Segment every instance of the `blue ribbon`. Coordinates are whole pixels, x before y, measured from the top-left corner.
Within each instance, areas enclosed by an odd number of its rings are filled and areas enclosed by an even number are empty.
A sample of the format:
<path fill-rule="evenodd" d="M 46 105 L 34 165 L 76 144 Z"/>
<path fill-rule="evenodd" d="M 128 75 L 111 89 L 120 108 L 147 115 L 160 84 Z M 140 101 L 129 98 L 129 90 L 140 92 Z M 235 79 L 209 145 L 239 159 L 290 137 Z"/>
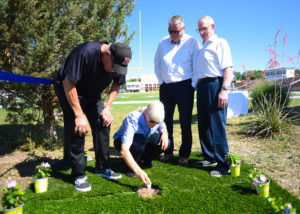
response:
<path fill-rule="evenodd" d="M 8 81 L 13 82 L 34 83 L 32 84 L 51 84 L 53 83 L 53 79 L 42 78 L 34 77 L 19 75 L 14 74 L 0 71 L 0 80 Z"/>

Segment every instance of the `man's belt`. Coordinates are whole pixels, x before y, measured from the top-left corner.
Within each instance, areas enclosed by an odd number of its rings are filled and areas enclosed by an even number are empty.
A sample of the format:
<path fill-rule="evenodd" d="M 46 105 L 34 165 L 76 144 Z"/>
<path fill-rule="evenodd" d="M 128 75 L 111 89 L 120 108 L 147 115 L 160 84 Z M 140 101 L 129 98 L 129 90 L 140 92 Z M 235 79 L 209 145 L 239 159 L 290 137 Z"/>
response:
<path fill-rule="evenodd" d="M 198 83 L 208 82 L 212 82 L 218 79 L 222 79 L 224 77 L 217 76 L 219 77 L 207 77 L 199 79 L 198 78 Z"/>

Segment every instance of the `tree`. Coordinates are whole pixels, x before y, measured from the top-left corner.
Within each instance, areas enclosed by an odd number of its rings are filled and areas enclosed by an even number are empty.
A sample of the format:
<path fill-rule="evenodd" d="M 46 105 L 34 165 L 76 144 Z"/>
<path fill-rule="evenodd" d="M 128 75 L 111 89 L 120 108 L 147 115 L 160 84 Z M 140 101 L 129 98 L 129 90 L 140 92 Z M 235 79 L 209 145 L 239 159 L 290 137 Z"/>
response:
<path fill-rule="evenodd" d="M 140 81 L 139 78 L 135 78 L 127 80 L 127 82 L 139 82 Z"/>
<path fill-rule="evenodd" d="M 234 72 L 234 76 L 236 77 L 236 80 L 242 80 L 242 74 L 239 72 Z"/>
<path fill-rule="evenodd" d="M 262 71 L 260 70 L 256 70 L 253 74 L 250 79 L 252 80 L 257 79 L 262 79 Z"/>
<path fill-rule="evenodd" d="M 0 70 L 11 73 L 36 77 L 53 78 L 56 72 L 72 49 L 76 45 L 85 41 L 101 41 L 105 40 L 109 42 L 121 41 L 127 44 L 131 41 L 134 34 L 128 35 L 128 26 L 124 24 L 125 17 L 131 15 L 135 4 L 133 0 L 51 0 L 47 1 L 39 0 L 0 0 L 0 49 L 5 51 L 0 52 Z M 43 128 L 45 132 L 45 137 L 53 141 L 57 139 L 57 135 L 55 128 L 57 121 L 55 114 L 58 105 L 52 85 L 39 85 L 22 83 L 6 82 L 0 82 L 0 87 L 5 95 L 1 96 L 1 104 L 8 112 L 8 121 L 29 124 L 34 123 L 43 124 Z"/>
<path fill-rule="evenodd" d="M 295 70 L 295 75 L 300 75 L 300 70 L 298 69 Z"/>
<path fill-rule="evenodd" d="M 260 70 L 254 70 L 252 71 L 247 71 L 247 75 L 245 71 L 242 75 L 241 73 L 241 80 L 246 80 L 247 78 L 247 80 L 262 79 L 262 71 Z"/>

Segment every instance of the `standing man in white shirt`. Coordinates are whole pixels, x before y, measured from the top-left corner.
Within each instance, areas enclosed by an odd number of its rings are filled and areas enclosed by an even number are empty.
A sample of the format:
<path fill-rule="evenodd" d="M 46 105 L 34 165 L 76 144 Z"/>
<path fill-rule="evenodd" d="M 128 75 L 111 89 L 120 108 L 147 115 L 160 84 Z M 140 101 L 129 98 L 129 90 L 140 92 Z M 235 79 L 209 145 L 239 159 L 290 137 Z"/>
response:
<path fill-rule="evenodd" d="M 167 154 L 167 151 L 161 159 L 163 161 L 167 161 L 171 159 L 173 155 L 174 146 L 173 133 L 173 116 L 176 105 L 178 106 L 180 123 L 182 136 L 182 143 L 180 147 L 179 154 L 180 157 L 178 163 L 182 165 L 188 164 L 188 159 L 191 151 L 192 143 L 192 132 L 191 130 L 192 114 L 194 99 L 194 88 L 191 86 L 193 74 L 193 60 L 198 49 L 199 49 L 200 45 L 196 39 L 185 33 L 184 19 L 180 16 L 173 16 L 169 19 L 168 28 L 169 35 L 163 38 L 160 42 L 157 49 L 154 61 L 155 65 L 155 72 L 160 84 L 160 101 L 164 104 L 165 110 L 165 121 L 169 135 L 169 138 L 171 142 L 171 148 Z"/>
<path fill-rule="evenodd" d="M 210 16 L 204 16 L 198 20 L 198 30 L 203 41 L 203 46 L 200 50 L 195 61 L 195 66 L 192 86 L 197 88 L 197 100 L 198 126 L 200 141 L 204 160 L 196 162 L 196 166 L 203 167 L 218 165 L 215 169 L 210 172 L 211 176 L 220 177 L 229 173 L 229 168 L 225 157 L 229 151 L 226 134 L 226 126 L 227 112 L 228 96 L 233 74 L 233 66 L 230 48 L 226 40 L 218 37 L 214 33 L 215 26 L 214 21 Z"/>

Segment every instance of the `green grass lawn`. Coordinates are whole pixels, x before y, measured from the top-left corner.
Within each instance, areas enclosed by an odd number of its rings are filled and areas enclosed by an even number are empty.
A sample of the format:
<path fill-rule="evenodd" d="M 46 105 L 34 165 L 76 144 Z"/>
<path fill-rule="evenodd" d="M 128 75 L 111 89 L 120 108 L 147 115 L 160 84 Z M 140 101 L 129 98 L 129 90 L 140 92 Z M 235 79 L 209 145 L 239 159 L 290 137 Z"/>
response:
<path fill-rule="evenodd" d="M 124 93 L 118 94 L 118 95 L 115 101 L 117 102 L 120 101 L 138 101 L 136 100 L 144 101 L 159 100 L 159 93 L 157 92 L 150 92 L 148 93 Z M 196 99 L 196 92 L 194 96 Z"/>
<path fill-rule="evenodd" d="M 151 169 L 145 169 L 153 184 L 163 190 L 162 195 L 151 199 L 142 198 L 136 194 L 137 189 L 143 186 L 141 182 L 136 178 L 128 178 L 123 173 L 124 162 L 122 158 L 112 155 L 111 162 L 111 168 L 115 171 L 119 172 L 123 175 L 122 179 L 113 181 L 107 180 L 94 174 L 94 162 L 89 162 L 86 170 L 89 182 L 92 187 L 92 191 L 85 193 L 79 193 L 75 191 L 70 175 L 71 170 L 54 170 L 49 181 L 49 188 L 48 192 L 40 194 L 35 194 L 33 190 L 33 186 L 25 190 L 25 202 L 24 213 L 121 213 L 271 213 L 271 208 L 266 199 L 258 196 L 255 189 L 248 178 L 248 172 L 251 166 L 246 163 L 242 165 L 240 177 L 234 177 L 227 175 L 221 178 L 215 178 L 209 175 L 209 171 L 213 168 L 204 169 L 197 169 L 192 167 L 194 162 L 203 158 L 199 155 L 200 145 L 197 130 L 196 107 L 194 105 L 192 130 L 193 136 L 193 152 L 190 158 L 192 160 L 187 168 L 176 164 L 178 159 L 177 153 L 172 163 L 165 163 L 155 160 L 154 163 L 155 167 Z M 112 112 L 114 116 L 114 122 L 111 128 L 111 138 L 120 126 L 125 115 L 139 107 L 146 106 L 146 104 L 117 104 L 113 105 Z M 16 132 L 18 128 L 4 122 L 5 110 L 0 109 L 0 140 L 13 142 L 21 137 Z M 270 197 L 282 197 L 285 202 L 291 202 L 300 212 L 300 200 L 281 187 L 273 180 L 271 180 L 270 189 Z M 178 112 L 176 109 L 174 117 L 174 133 L 175 149 L 178 150 L 181 140 L 181 135 L 178 116 Z M 158 94 L 132 94 L 141 97 L 128 98 L 121 101 L 136 100 L 158 99 Z M 29 159 L 27 163 L 19 163 L 17 167 L 21 173 L 24 167 L 34 166 L 38 161 Z M 86 149 L 92 149 L 92 139 L 90 131 L 86 138 Z M 291 106 L 300 106 L 300 99 L 292 100 Z M 25 131 L 25 133 L 30 133 L 30 130 Z M 23 136 L 24 141 L 26 136 Z"/>
<path fill-rule="evenodd" d="M 0 108 L 0 124 L 4 124 L 5 123 L 5 119 L 7 114 L 7 111 L 4 109 Z"/>
<path fill-rule="evenodd" d="M 136 194 L 137 189 L 143 186 L 141 182 L 136 178 L 128 178 L 123 173 L 124 162 L 122 158 L 112 158 L 111 165 L 114 170 L 122 173 L 123 178 L 116 180 L 107 180 L 94 174 L 94 162 L 89 162 L 87 168 L 87 174 L 89 182 L 92 187 L 92 191 L 84 193 L 79 193 L 75 191 L 70 179 L 70 170 L 58 170 L 53 172 L 49 180 L 49 189 L 47 193 L 35 194 L 32 187 L 26 190 L 26 197 L 24 209 L 25 213 L 127 213 L 234 213 L 271 213 L 271 208 L 266 199 L 258 196 L 248 177 L 249 165 L 241 165 L 241 177 L 233 177 L 229 175 L 220 178 L 216 178 L 209 175 L 210 168 L 204 170 L 191 167 L 185 167 L 176 164 L 178 159 L 176 158 L 170 163 L 163 163 L 158 161 L 154 161 L 154 168 L 145 170 L 152 181 L 153 185 L 162 189 L 162 195 L 152 198 L 142 198 Z M 300 201 L 279 186 L 273 181 L 270 182 L 270 197 L 282 197 L 286 201 L 290 202 L 300 211 Z M 193 162 L 202 159 L 197 153 L 193 153 L 191 157 L 191 166 L 193 166 Z"/>
<path fill-rule="evenodd" d="M 290 96 L 300 96 L 300 93 L 290 93 Z"/>
<path fill-rule="evenodd" d="M 120 95 L 119 93 L 115 101 L 128 101 L 147 100 L 158 100 L 159 98 L 159 94 L 157 93 L 121 93 Z"/>
<path fill-rule="evenodd" d="M 291 99 L 290 102 L 290 106 L 299 106 L 300 104 L 300 99 Z"/>

